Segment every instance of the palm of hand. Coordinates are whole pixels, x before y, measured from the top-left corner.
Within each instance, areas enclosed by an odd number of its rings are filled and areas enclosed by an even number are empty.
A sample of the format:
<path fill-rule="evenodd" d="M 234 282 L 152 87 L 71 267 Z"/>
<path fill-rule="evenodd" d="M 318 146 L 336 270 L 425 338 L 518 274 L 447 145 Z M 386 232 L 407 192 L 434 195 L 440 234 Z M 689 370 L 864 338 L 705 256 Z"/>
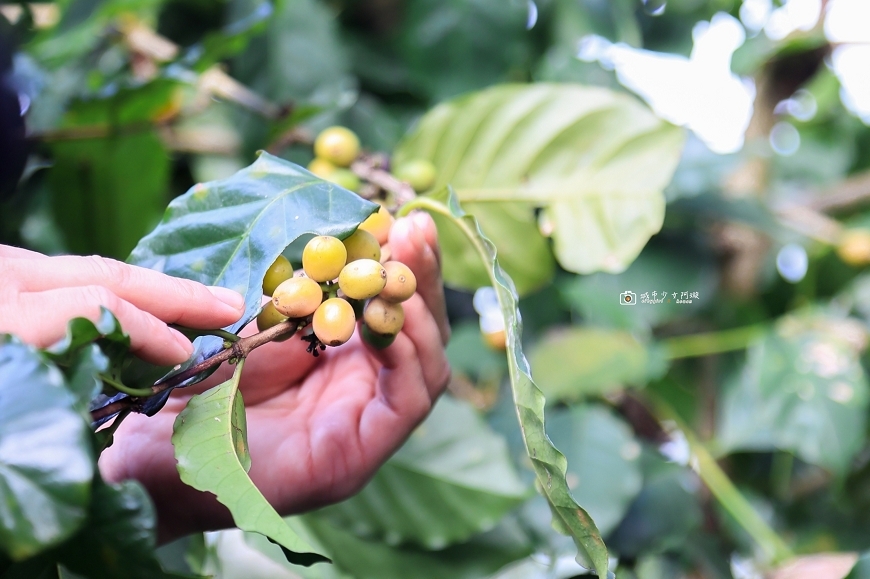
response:
<path fill-rule="evenodd" d="M 407 264 L 417 274 L 419 293 L 405 303 L 406 324 L 391 347 L 378 352 L 363 344 L 357 333 L 345 346 L 327 349 L 316 359 L 305 351 L 306 345 L 297 337 L 282 343 L 270 343 L 250 353 L 242 375 L 241 390 L 247 411 L 248 439 L 252 460 L 251 477 L 272 505 L 283 515 L 298 512 L 342 499 L 358 491 L 426 415 L 450 376 L 443 348 L 448 331 L 440 283 L 434 228 L 429 220 L 423 227 L 395 228 L 390 238 L 397 258 Z M 108 479 L 135 478 L 143 482 L 157 505 L 162 539 L 168 539 L 187 532 L 232 525 L 228 512 L 209 495 L 186 487 L 179 481 L 169 440 L 175 419 L 195 392 L 185 389 L 172 396 L 164 409 L 153 417 L 131 416 L 118 431 L 116 444 L 101 458 L 101 468 Z M 233 369 L 224 367 L 195 391 L 199 392 L 229 378 Z"/>

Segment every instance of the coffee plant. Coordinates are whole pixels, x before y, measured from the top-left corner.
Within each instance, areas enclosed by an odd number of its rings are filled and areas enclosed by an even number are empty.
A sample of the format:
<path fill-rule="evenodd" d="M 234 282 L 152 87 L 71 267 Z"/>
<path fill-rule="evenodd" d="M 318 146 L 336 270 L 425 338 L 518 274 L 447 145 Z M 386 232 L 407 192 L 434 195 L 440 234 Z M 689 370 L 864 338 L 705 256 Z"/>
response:
<path fill-rule="evenodd" d="M 159 366 L 139 359 L 113 312 L 69 320 L 64 339 L 40 349 L 11 334 L 0 334 L 0 578 L 45 578 L 563 579 L 593 575 L 618 579 L 858 579 L 869 577 L 867 385 L 870 132 L 835 65 L 855 40 L 836 38 L 825 23 L 839 0 L 822 3 L 817 21 L 780 36 L 752 20 L 757 1 L 428 0 L 225 0 L 63 0 L 53 3 L 0 5 L 0 242 L 51 254 L 97 254 L 242 294 L 245 314 L 231 326 L 204 330 L 175 326 L 193 342 L 194 354 L 181 366 Z M 315 369 L 359 340 L 387 352 L 405 327 L 407 303 L 426 283 L 396 257 L 389 234 L 397 219 L 426 211 L 436 223 L 452 336 L 446 350 L 453 374 L 447 391 L 405 443 L 352 498 L 284 517 L 252 479 L 246 403 L 240 384 L 250 352 L 274 342 L 300 350 Z M 674 119 L 614 54 L 665 54 L 674 68 L 703 58 L 702 36 L 726 21 L 745 37 L 730 57 L 735 81 L 752 86 L 754 107 L 736 153 L 716 153 L 701 125 Z M 170 436 L 183 485 L 214 496 L 231 514 L 234 527 L 164 541 L 146 486 L 134 479 L 108 483 L 97 466 L 119 427 L 136 414 L 157 420 L 187 394 Z M 785 16 L 789 2 L 770 7 L 770 23 Z M 228 368 L 227 380 L 205 389 L 204 381 Z"/>

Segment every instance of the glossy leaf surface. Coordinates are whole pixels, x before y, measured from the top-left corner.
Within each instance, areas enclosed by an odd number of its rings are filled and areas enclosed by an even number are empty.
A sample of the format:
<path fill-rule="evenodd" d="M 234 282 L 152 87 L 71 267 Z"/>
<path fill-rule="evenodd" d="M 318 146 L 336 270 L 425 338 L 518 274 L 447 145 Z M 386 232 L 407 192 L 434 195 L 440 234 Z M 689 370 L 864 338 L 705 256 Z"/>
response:
<path fill-rule="evenodd" d="M 0 468 L 0 548 L 14 560 L 30 557 L 72 535 L 83 523 L 86 517 L 95 462 L 88 425 L 77 409 L 78 399 L 66 386 L 63 374 L 35 350 L 8 336 L 1 336 L 0 341 Z"/>

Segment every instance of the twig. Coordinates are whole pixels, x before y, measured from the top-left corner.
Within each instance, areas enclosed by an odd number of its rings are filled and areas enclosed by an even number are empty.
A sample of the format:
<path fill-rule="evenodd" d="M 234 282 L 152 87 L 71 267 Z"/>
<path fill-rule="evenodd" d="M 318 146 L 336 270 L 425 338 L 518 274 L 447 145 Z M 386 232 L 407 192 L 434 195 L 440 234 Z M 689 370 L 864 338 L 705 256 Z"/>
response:
<path fill-rule="evenodd" d="M 852 176 L 842 181 L 821 193 L 819 197 L 808 203 L 809 208 L 826 212 L 843 209 L 863 203 L 870 202 L 870 170 Z"/>
<path fill-rule="evenodd" d="M 398 179 L 387 171 L 383 170 L 375 159 L 363 156 L 352 163 L 350 168 L 358 176 L 381 188 L 395 196 L 395 204 L 400 207 L 404 205 L 416 197 L 416 193 L 410 185 Z"/>
<path fill-rule="evenodd" d="M 245 338 L 241 338 L 230 347 L 207 359 L 154 385 L 150 389 L 151 396 L 175 387 L 200 373 L 217 366 L 225 361 L 236 360 L 244 358 L 253 350 L 286 334 L 291 335 L 296 332 L 300 324 L 299 320 L 288 320 L 256 334 Z M 101 420 L 123 410 L 133 408 L 139 404 L 139 398 L 134 396 L 108 405 L 93 411 L 91 415 L 93 422 Z"/>

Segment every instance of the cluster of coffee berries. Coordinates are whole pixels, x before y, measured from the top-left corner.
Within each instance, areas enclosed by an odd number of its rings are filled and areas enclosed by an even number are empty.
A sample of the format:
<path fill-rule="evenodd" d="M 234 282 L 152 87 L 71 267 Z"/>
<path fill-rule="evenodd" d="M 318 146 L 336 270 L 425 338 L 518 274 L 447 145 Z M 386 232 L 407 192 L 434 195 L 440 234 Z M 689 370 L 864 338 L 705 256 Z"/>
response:
<path fill-rule="evenodd" d="M 369 199 L 378 195 L 377 186 L 362 181 L 358 175 L 348 168 L 360 155 L 360 142 L 356 134 L 347 128 L 340 126 L 332 126 L 319 133 L 314 142 L 314 151 L 315 157 L 308 166 L 309 171 L 346 189 L 362 194 Z M 408 184 L 418 193 L 428 190 L 436 183 L 436 169 L 431 162 L 421 159 L 415 159 L 406 162 L 392 169 L 392 174 L 395 178 Z M 386 162 L 382 159 L 375 159 L 374 163 L 380 168 L 386 168 Z"/>
<path fill-rule="evenodd" d="M 273 298 L 263 308 L 257 319 L 258 328 L 262 331 L 290 319 L 300 320 L 304 326 L 310 324 L 311 332 L 302 338 L 310 342 L 309 351 L 316 356 L 319 349 L 344 344 L 352 337 L 358 317 L 362 317 L 362 338 L 375 347 L 381 349 L 390 345 L 404 325 L 404 311 L 401 304 L 416 292 L 416 277 L 404 263 L 389 260 L 382 248 L 393 220 L 389 212 L 374 213 L 351 235 L 344 240 L 329 236 L 315 236 L 306 245 L 302 254 L 302 269 L 296 273 L 286 257 L 279 256 L 266 273 L 263 282 L 263 293 Z"/>

